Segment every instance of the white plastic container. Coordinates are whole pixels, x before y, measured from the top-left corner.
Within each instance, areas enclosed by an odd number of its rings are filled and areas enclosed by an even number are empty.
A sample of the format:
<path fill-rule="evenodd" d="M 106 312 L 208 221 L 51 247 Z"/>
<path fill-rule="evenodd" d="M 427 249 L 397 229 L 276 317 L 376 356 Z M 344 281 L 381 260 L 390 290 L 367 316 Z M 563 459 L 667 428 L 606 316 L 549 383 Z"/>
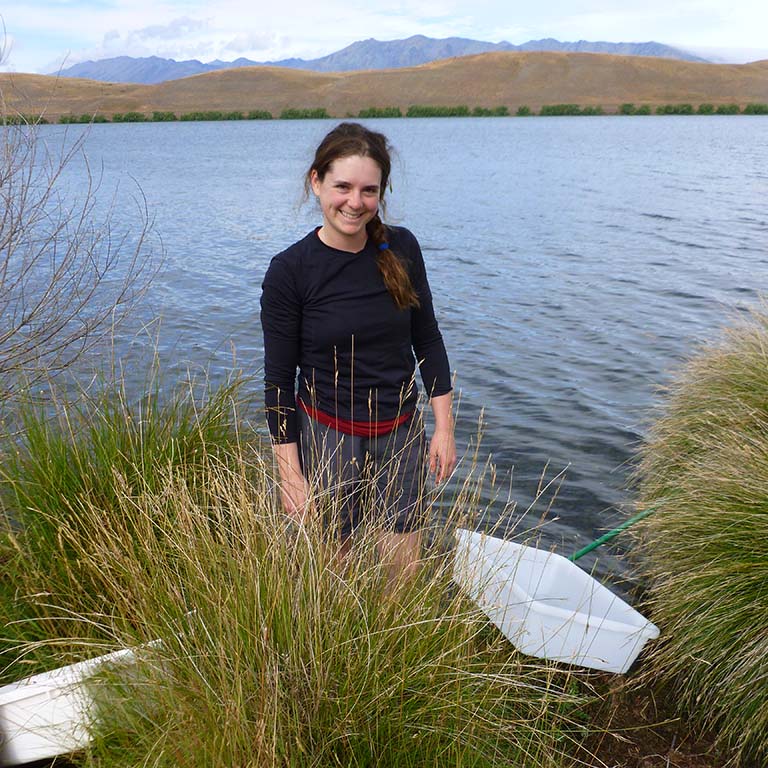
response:
<path fill-rule="evenodd" d="M 626 673 L 646 642 L 659 636 L 659 629 L 625 602 L 569 560 L 557 554 L 463 529 L 458 529 L 454 568 L 454 580 L 481 608 L 518 650 L 529 655 L 616 673 Z"/>
<path fill-rule="evenodd" d="M 106 664 L 129 664 L 135 661 L 134 650 L 125 649 L 30 677 L 0 688 L 0 766 L 11 766 L 66 754 L 87 746 L 90 738 L 89 726 L 92 703 L 86 682 Z"/>

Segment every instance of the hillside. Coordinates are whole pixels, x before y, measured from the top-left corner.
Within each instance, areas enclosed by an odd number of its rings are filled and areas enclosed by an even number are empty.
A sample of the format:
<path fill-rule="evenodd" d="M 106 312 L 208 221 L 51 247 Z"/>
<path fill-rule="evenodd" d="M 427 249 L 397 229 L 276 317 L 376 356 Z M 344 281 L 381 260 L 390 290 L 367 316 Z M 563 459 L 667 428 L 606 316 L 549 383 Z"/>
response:
<path fill-rule="evenodd" d="M 26 114 L 44 114 L 50 119 L 66 114 L 165 111 L 180 113 L 198 110 L 268 110 L 277 116 L 285 108 L 326 108 L 330 115 L 342 117 L 371 106 L 406 108 L 413 104 L 431 105 L 506 106 L 512 111 L 524 104 L 536 109 L 544 104 L 567 103 L 600 106 L 612 112 L 624 101 L 654 105 L 672 103 L 768 103 L 768 61 L 740 65 L 687 62 L 666 59 L 579 53 L 521 52 L 495 52 L 441 61 L 410 68 L 341 73 L 321 73 L 273 67 L 254 67 L 224 70 L 153 85 L 130 85 L 36 75 L 0 74 L 0 88 L 7 108 Z"/>

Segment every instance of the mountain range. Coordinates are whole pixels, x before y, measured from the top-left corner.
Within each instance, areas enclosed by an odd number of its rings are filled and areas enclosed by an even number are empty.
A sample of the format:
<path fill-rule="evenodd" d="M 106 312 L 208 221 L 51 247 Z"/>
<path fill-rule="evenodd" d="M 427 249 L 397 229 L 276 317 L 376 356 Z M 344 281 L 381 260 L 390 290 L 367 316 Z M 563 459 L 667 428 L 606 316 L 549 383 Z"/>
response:
<path fill-rule="evenodd" d="M 259 62 L 241 58 L 228 62 L 218 60 L 206 63 L 195 60 L 177 61 L 156 56 L 146 57 L 123 56 L 79 63 L 60 71 L 58 76 L 82 78 L 118 83 L 154 84 L 218 70 L 255 66 L 271 66 L 321 72 L 346 72 L 364 70 L 395 69 L 415 66 L 449 58 L 499 51 L 537 51 L 595 53 L 656 57 L 701 62 L 706 60 L 679 49 L 655 42 L 635 43 L 620 43 L 580 41 L 576 42 L 560 42 L 551 38 L 529 41 L 518 46 L 507 42 L 493 43 L 457 37 L 438 39 L 415 35 L 402 40 L 382 41 L 371 39 L 356 42 L 338 51 L 319 58 L 308 60 L 292 58 L 275 61 Z"/>

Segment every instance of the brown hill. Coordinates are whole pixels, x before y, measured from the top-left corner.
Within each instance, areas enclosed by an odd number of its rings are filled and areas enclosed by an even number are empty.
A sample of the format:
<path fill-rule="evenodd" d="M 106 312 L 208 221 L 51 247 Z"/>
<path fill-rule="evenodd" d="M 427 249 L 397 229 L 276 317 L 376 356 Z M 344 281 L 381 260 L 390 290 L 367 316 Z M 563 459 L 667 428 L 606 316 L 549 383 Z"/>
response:
<path fill-rule="evenodd" d="M 283 109 L 325 107 L 330 115 L 344 116 L 368 107 L 399 107 L 405 111 L 411 104 L 480 107 L 507 106 L 512 112 L 524 104 L 536 109 L 545 104 L 570 103 L 600 107 L 612 112 L 623 102 L 654 105 L 676 103 L 768 103 L 768 60 L 744 65 L 698 63 L 656 58 L 594 54 L 541 52 L 497 52 L 440 61 L 405 69 L 326 73 L 268 67 L 258 67 L 224 70 L 153 85 L 131 85 L 23 74 L 0 74 L 0 92 L 8 109 L 27 114 L 44 114 L 50 119 L 63 114 L 170 111 L 178 114 L 196 110 L 268 110 L 277 116 Z"/>

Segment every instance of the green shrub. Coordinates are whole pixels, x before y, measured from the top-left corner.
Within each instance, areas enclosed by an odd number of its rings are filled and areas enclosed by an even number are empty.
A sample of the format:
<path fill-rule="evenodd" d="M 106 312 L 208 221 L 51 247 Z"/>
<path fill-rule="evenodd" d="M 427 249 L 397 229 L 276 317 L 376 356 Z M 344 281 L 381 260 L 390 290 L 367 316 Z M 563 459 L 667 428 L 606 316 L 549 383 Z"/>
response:
<path fill-rule="evenodd" d="M 641 105 L 636 108 L 634 115 L 651 115 L 651 109 L 649 105 Z"/>
<path fill-rule="evenodd" d="M 716 735 L 719 744 L 732 751 L 736 765 L 768 765 L 768 635 L 764 630 L 768 607 L 768 361 L 768 315 L 756 315 L 753 321 L 730 329 L 720 343 L 703 349 L 691 359 L 671 386 L 661 416 L 649 432 L 639 469 L 641 505 L 659 505 L 658 511 L 639 524 L 641 568 L 648 587 L 650 614 L 662 631 L 662 641 L 651 659 L 658 678 L 672 688 L 665 695 L 684 715 Z"/>
<path fill-rule="evenodd" d="M 741 110 L 738 104 L 728 104 L 722 105 L 722 104 L 717 106 L 715 113 L 719 115 L 731 115 L 740 114 Z"/>
<path fill-rule="evenodd" d="M 698 114 L 707 115 L 714 114 L 715 110 L 715 106 L 710 103 L 701 103 L 698 108 Z"/>
<path fill-rule="evenodd" d="M 578 104 L 555 104 L 553 105 L 543 105 L 540 110 L 539 114 L 542 116 L 574 116 L 582 114 L 581 109 Z"/>
<path fill-rule="evenodd" d="M 290 108 L 282 111 L 280 115 L 280 119 L 327 119 L 329 116 L 325 108 L 301 109 Z"/>
<path fill-rule="evenodd" d="M 399 107 L 387 107 L 383 108 L 375 107 L 371 107 L 359 111 L 358 118 L 364 119 L 367 118 L 399 118 L 403 116 Z"/>
<path fill-rule="evenodd" d="M 417 105 L 411 105 L 406 112 L 406 117 L 467 117 L 471 115 L 469 107 L 463 105 L 455 106 L 439 106 Z"/>
<path fill-rule="evenodd" d="M 112 117 L 112 122 L 143 122 L 147 121 L 147 117 L 142 113 L 135 111 L 130 111 L 126 113 L 115 113 Z"/>
<path fill-rule="evenodd" d="M 600 106 L 586 106 L 581 110 L 579 114 L 585 116 L 599 116 L 604 114 L 604 109 Z"/>
<path fill-rule="evenodd" d="M 49 124 L 49 122 L 45 117 L 25 114 L 7 114 L 0 117 L 0 125 L 42 125 Z"/>
<path fill-rule="evenodd" d="M 682 104 L 673 104 L 661 105 L 656 108 L 656 113 L 660 115 L 689 115 L 694 114 L 694 110 L 691 104 L 684 103 Z"/>
<path fill-rule="evenodd" d="M 494 117 L 509 116 L 509 109 L 505 106 L 499 106 L 494 108 L 476 107 L 472 110 L 472 116 L 479 117 Z"/>
<path fill-rule="evenodd" d="M 159 122 L 163 122 L 176 121 L 178 116 L 172 111 L 154 111 L 152 117 L 152 121 Z"/>
<path fill-rule="evenodd" d="M 744 107 L 743 114 L 760 115 L 764 115 L 768 114 L 768 104 L 762 103 L 749 103 Z"/>
<path fill-rule="evenodd" d="M 520 105 L 516 111 L 516 116 L 523 117 L 531 116 L 533 113 L 530 107 L 526 105 Z"/>
<path fill-rule="evenodd" d="M 619 108 L 618 113 L 622 115 L 631 115 L 636 114 L 636 109 L 634 103 L 623 103 Z"/>
<path fill-rule="evenodd" d="M 246 119 L 251 120 L 270 120 L 274 118 L 271 112 L 264 110 L 251 110 L 246 114 Z"/>

